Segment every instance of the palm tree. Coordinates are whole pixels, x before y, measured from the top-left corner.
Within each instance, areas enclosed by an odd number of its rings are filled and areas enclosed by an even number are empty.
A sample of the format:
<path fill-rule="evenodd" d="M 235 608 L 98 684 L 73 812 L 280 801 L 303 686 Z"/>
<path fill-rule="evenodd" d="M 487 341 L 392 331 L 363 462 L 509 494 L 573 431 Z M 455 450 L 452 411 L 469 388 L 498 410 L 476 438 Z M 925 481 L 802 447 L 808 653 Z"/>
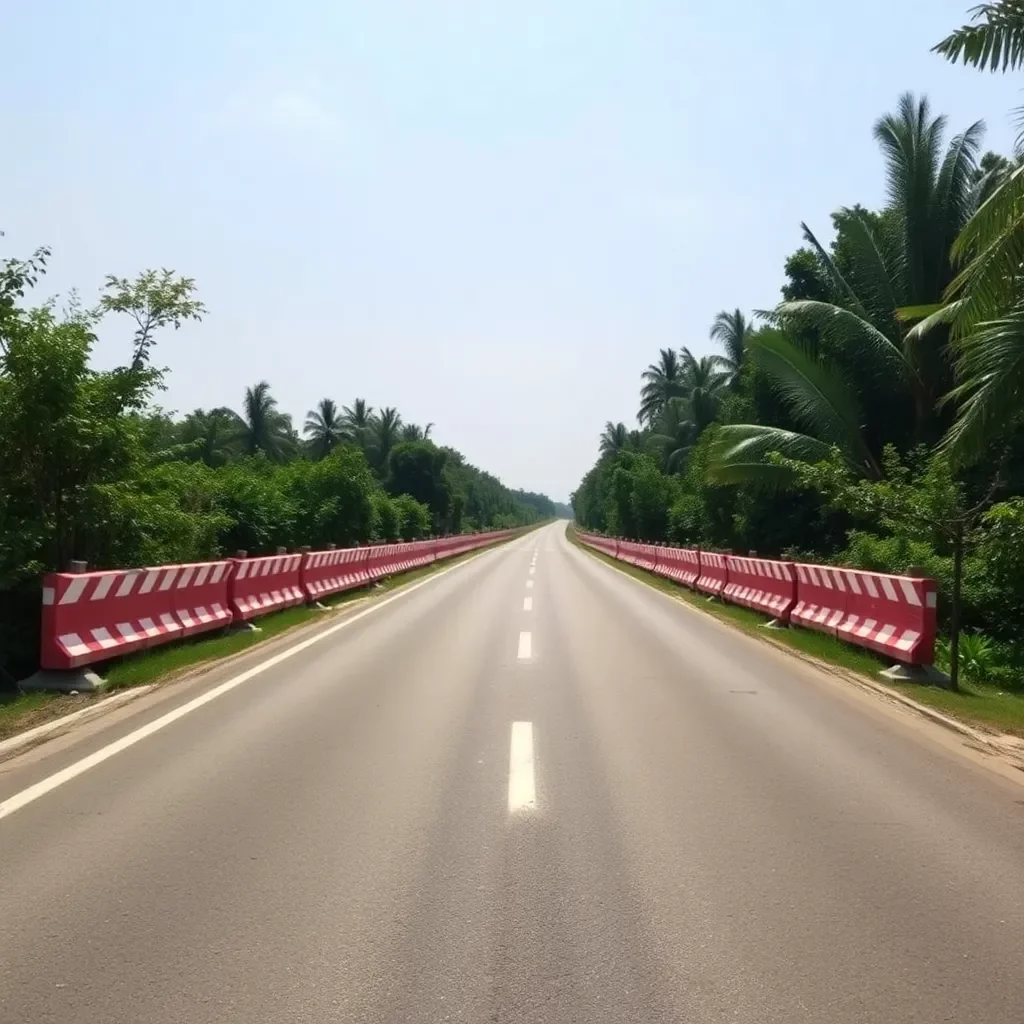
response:
<path fill-rule="evenodd" d="M 767 460 L 773 450 L 796 459 L 824 457 L 832 444 L 838 445 L 857 473 L 880 476 L 878 455 L 884 442 L 937 440 L 943 428 L 935 406 L 952 379 L 947 351 L 948 327 L 932 315 L 908 333 L 905 318 L 932 312 L 951 280 L 950 247 L 970 216 L 976 197 L 974 183 L 982 126 L 980 121 L 952 140 L 942 156 L 943 117 L 931 118 L 927 101 L 906 94 L 900 98 L 898 113 L 880 118 L 873 131 L 885 158 L 889 206 L 880 216 L 846 208 L 835 215 L 843 242 L 843 268 L 804 225 L 805 237 L 816 254 L 832 294 L 827 300 L 786 301 L 766 316 L 777 329 L 748 337 L 748 353 L 789 409 L 791 420 L 808 434 L 757 424 L 726 425 L 718 431 L 711 473 L 723 481 L 755 480 L 779 484 L 787 475 Z M 867 432 L 861 406 L 871 401 L 885 411 Z"/>
<path fill-rule="evenodd" d="M 317 409 L 308 412 L 303 431 L 309 438 L 312 450 L 316 458 L 323 458 L 345 439 L 345 427 L 336 405 L 332 399 L 324 398 L 318 404 Z"/>
<path fill-rule="evenodd" d="M 387 465 L 390 452 L 399 439 L 402 426 L 401 416 L 395 407 L 387 407 L 380 410 L 371 420 L 369 426 L 369 447 L 371 462 L 379 471 L 383 471 Z"/>
<path fill-rule="evenodd" d="M 727 368 L 733 387 L 739 387 L 740 373 L 745 360 L 747 344 L 751 330 L 751 326 L 741 311 L 737 307 L 733 312 L 721 311 L 716 316 L 710 331 L 710 338 L 720 343 L 724 349 L 723 366 Z"/>
<path fill-rule="evenodd" d="M 642 375 L 644 382 L 641 392 L 641 403 L 637 418 L 641 424 L 648 425 L 654 422 L 667 400 L 682 395 L 681 378 L 682 367 L 673 349 L 661 349 L 658 362 L 649 365 Z"/>
<path fill-rule="evenodd" d="M 238 450 L 238 439 L 244 424 L 240 417 L 230 408 L 220 407 L 210 410 L 196 409 L 186 417 L 179 427 L 179 437 L 182 444 L 188 446 L 191 452 L 190 458 L 195 458 L 209 466 L 215 468 L 225 465 Z"/>
<path fill-rule="evenodd" d="M 630 432 L 622 422 L 615 424 L 608 420 L 600 438 L 600 453 L 602 457 L 612 457 L 630 445 Z"/>
<path fill-rule="evenodd" d="M 686 346 L 681 351 L 681 370 L 679 382 L 680 396 L 690 398 L 694 391 L 710 394 L 718 395 L 727 383 L 730 373 L 726 360 L 717 355 L 708 355 L 697 358 Z"/>
<path fill-rule="evenodd" d="M 342 423 L 346 439 L 365 448 L 368 434 L 374 412 L 373 407 L 368 405 L 364 398 L 356 398 L 352 406 L 344 406 L 342 410 Z"/>
<path fill-rule="evenodd" d="M 408 442 L 425 441 L 429 440 L 434 423 L 430 422 L 424 427 L 411 423 L 407 423 L 402 426 L 401 435 L 402 440 Z"/>
<path fill-rule="evenodd" d="M 254 454 L 261 451 L 273 461 L 284 461 L 294 450 L 295 440 L 290 418 L 278 410 L 276 401 L 271 394 L 269 384 L 266 380 L 246 389 L 240 438 L 245 454 Z"/>
<path fill-rule="evenodd" d="M 992 166 L 997 182 L 955 242 L 951 255 L 965 264 L 947 292 L 948 304 L 915 328 L 919 334 L 936 322 L 952 324 L 958 383 L 949 398 L 958 405 L 957 418 L 943 443 L 955 461 L 961 464 L 979 459 L 999 436 L 1020 422 L 1024 388 L 1024 303 L 1021 299 L 1022 267 L 1024 263 L 1024 163 L 1016 166 Z M 1018 0 L 996 0 L 974 8 L 974 22 L 955 31 L 933 48 L 954 63 L 960 60 L 978 69 L 1003 72 L 1024 67 L 1024 5 Z M 1019 156 L 1024 146 L 1024 107 L 1015 111 L 1019 133 L 1016 144 Z"/>
<path fill-rule="evenodd" d="M 682 466 L 691 449 L 697 434 L 688 401 L 681 398 L 672 398 L 666 404 L 662 411 L 654 433 L 649 437 L 650 445 L 660 453 L 663 470 L 669 474 L 677 472 Z"/>

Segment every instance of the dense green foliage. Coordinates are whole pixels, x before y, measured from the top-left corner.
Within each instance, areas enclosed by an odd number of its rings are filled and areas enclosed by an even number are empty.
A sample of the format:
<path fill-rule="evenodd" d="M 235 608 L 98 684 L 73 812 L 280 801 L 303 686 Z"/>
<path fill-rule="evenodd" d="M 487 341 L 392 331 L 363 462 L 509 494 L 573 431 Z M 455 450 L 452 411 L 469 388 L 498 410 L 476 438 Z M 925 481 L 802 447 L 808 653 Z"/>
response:
<path fill-rule="evenodd" d="M 555 516 L 555 506 L 546 496 L 507 489 L 494 477 L 469 464 L 459 452 L 431 441 L 432 425 L 405 424 L 396 408 L 375 410 L 362 399 L 342 408 L 325 398 L 307 416 L 301 438 L 264 380 L 244 389 L 240 414 L 227 407 L 194 411 L 179 419 L 152 404 L 167 374 L 152 362 L 160 332 L 205 315 L 192 281 L 167 272 L 146 272 L 133 281 L 111 277 L 96 309 L 28 306 L 24 298 L 46 268 L 47 249 L 26 260 L 0 263 L 0 681 L 30 672 L 36 657 L 40 575 L 78 558 L 95 568 L 125 567 L 207 559 L 243 550 L 255 555 L 309 545 L 313 548 L 519 526 Z M 128 316 L 135 327 L 125 366 L 98 371 L 90 356 L 107 317 Z"/>
<path fill-rule="evenodd" d="M 946 119 L 932 115 L 926 100 L 907 95 L 874 125 L 889 200 L 882 210 L 845 206 L 833 215 L 834 239 L 826 246 L 804 225 L 804 245 L 784 261 L 781 303 L 750 321 L 738 310 L 717 315 L 709 333 L 723 353 L 701 357 L 665 350 L 642 374 L 637 431 L 609 421 L 600 437 L 598 459 L 573 496 L 574 514 L 581 525 L 617 536 L 839 563 L 894 573 L 921 566 L 941 581 L 940 618 L 952 635 L 952 659 L 976 679 L 1019 688 L 1024 664 L 1024 419 L 1024 303 L 1018 286 L 1024 254 L 1024 170 L 1015 160 L 980 152 L 981 122 L 946 140 Z M 940 52 L 982 67 L 1024 64 L 1024 5 L 1006 0 L 977 9 L 982 26 L 970 26 L 939 45 Z M 956 656 L 960 623 L 969 631 Z"/>

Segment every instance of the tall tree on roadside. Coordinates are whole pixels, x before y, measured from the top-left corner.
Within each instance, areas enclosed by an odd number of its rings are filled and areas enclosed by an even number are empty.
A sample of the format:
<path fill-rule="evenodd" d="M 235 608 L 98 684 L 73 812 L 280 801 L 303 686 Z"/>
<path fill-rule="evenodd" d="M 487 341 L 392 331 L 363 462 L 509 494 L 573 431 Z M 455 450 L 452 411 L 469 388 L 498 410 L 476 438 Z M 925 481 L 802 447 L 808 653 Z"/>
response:
<path fill-rule="evenodd" d="M 944 426 L 936 404 L 952 382 L 947 325 L 931 315 L 908 333 L 906 318 L 931 313 L 954 275 L 948 251 L 971 214 L 982 123 L 975 123 L 943 149 L 944 117 L 932 117 L 926 99 L 902 95 L 897 113 L 883 116 L 873 130 L 884 156 L 889 205 L 880 216 L 858 208 L 841 210 L 835 217 L 840 236 L 830 253 L 804 225 L 805 237 L 817 257 L 831 293 L 830 298 L 786 301 L 766 316 L 777 330 L 747 341 L 752 357 L 805 434 L 762 424 L 729 424 L 718 432 L 710 471 L 719 482 L 761 481 L 779 483 L 788 475 L 768 457 L 775 450 L 792 459 L 817 457 L 837 444 L 855 472 L 872 477 L 881 473 L 880 454 L 885 444 L 935 443 Z M 837 264 L 840 243 L 844 269 Z"/>
<path fill-rule="evenodd" d="M 950 397 L 958 406 L 958 416 L 945 440 L 945 447 L 958 464 L 980 460 L 993 444 L 1021 422 L 1024 393 L 1024 303 L 1021 286 L 1024 261 L 1024 163 L 1015 168 L 997 167 L 1001 181 L 963 229 L 953 248 L 953 257 L 965 264 L 945 295 L 949 304 L 914 329 L 918 334 L 935 323 L 952 321 L 958 385 Z M 962 61 L 976 69 L 996 72 L 1019 71 L 1024 65 L 1024 4 L 1018 0 L 997 0 L 973 8 L 973 23 L 960 27 L 933 48 L 952 62 Z M 1024 148 L 1024 107 L 1014 111 L 1020 133 L 1017 139 L 1018 156 Z"/>
<path fill-rule="evenodd" d="M 630 446 L 630 433 L 625 424 L 608 421 L 600 437 L 599 448 L 602 457 L 611 457 Z"/>
<path fill-rule="evenodd" d="M 344 440 L 345 432 L 344 424 L 334 401 L 326 397 L 318 403 L 317 409 L 308 412 L 303 431 L 309 439 L 309 443 L 316 458 L 323 458 Z"/>
<path fill-rule="evenodd" d="M 384 407 L 370 420 L 369 431 L 369 453 L 371 462 L 378 471 L 383 473 L 386 469 L 391 451 L 400 440 L 402 425 L 401 415 L 395 407 Z"/>
<path fill-rule="evenodd" d="M 148 366 L 156 332 L 167 326 L 179 329 L 183 322 L 190 320 L 199 321 L 206 310 L 203 304 L 194 297 L 195 279 L 180 277 L 168 269 L 145 271 L 132 280 L 108 275 L 105 286 L 106 290 L 100 301 L 100 312 L 119 312 L 128 315 L 136 326 L 133 337 L 133 354 L 130 366 L 133 371 Z"/>
<path fill-rule="evenodd" d="M 283 462 L 294 451 L 290 419 L 278 410 L 276 401 L 271 394 L 269 384 L 266 380 L 246 389 L 241 437 L 243 452 L 251 455 L 261 451 L 272 461 Z"/>
<path fill-rule="evenodd" d="M 729 373 L 731 385 L 735 388 L 739 386 L 740 373 L 745 360 L 747 344 L 752 327 L 740 309 L 731 312 L 721 311 L 716 316 L 710 331 L 710 338 L 721 344 L 724 350 L 723 365 Z"/>
<path fill-rule="evenodd" d="M 238 440 L 245 425 L 235 411 L 224 406 L 210 410 L 196 409 L 185 418 L 178 428 L 179 443 L 191 450 L 187 458 L 198 460 L 213 468 L 224 466 L 239 449 Z"/>
<path fill-rule="evenodd" d="M 426 441 L 429 440 L 434 426 L 433 422 L 429 422 L 425 427 L 412 423 L 407 423 L 403 424 L 401 432 L 401 441 L 406 442 Z"/>
<path fill-rule="evenodd" d="M 641 390 L 641 403 L 637 418 L 642 425 L 651 425 L 657 418 L 665 404 L 670 398 L 682 395 L 682 365 L 675 351 L 671 349 L 660 350 L 658 362 L 649 365 L 642 375 L 644 383 Z"/>
<path fill-rule="evenodd" d="M 359 445 L 365 449 L 368 444 L 368 434 L 374 414 L 374 408 L 366 403 L 366 399 L 356 398 L 352 406 L 343 406 L 342 411 L 342 422 L 347 440 Z"/>

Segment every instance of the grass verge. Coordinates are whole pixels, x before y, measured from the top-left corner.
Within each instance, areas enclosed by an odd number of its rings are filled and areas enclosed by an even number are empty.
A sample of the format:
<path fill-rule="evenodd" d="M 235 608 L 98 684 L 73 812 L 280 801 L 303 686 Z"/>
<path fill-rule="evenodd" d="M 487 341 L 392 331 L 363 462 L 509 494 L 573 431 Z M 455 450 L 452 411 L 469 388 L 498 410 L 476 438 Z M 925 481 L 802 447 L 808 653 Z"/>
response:
<path fill-rule="evenodd" d="M 165 680 L 184 671 L 238 654 L 298 627 L 318 620 L 325 621 L 329 614 L 315 608 L 298 606 L 265 616 L 257 620 L 259 631 L 224 631 L 196 636 L 174 644 L 143 650 L 95 667 L 108 682 L 107 692 Z M 79 709 L 102 698 L 101 694 L 68 695 L 42 691 L 23 693 L 0 693 L 0 740 Z M 361 599 L 373 599 L 457 564 L 483 551 L 507 542 L 500 542 L 388 578 L 375 587 L 352 590 L 321 601 L 330 609 L 337 609 Z"/>
<path fill-rule="evenodd" d="M 979 728 L 1000 731 L 1024 736 L 1024 695 L 962 682 L 958 692 L 925 685 L 880 680 L 877 673 L 891 664 L 868 651 L 854 647 L 826 634 L 800 629 L 779 630 L 766 634 L 764 616 L 744 607 L 709 601 L 702 595 L 689 590 L 668 579 L 635 567 L 583 545 L 570 524 L 567 528 L 567 538 L 582 550 L 680 601 L 693 605 L 759 639 L 792 649 L 867 677 L 919 702 Z"/>

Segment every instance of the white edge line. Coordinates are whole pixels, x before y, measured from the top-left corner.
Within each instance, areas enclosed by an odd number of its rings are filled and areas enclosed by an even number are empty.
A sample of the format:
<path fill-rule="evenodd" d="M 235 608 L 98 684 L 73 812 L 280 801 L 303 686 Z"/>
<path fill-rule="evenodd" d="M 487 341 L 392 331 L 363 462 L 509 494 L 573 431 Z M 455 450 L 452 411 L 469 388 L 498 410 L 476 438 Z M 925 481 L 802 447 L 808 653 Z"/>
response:
<path fill-rule="evenodd" d="M 15 794 L 0 804 L 0 821 L 62 785 L 168 726 L 193 711 L 198 709 L 330 636 L 411 593 L 475 561 L 477 556 L 502 551 L 502 545 L 481 550 L 476 557 L 464 560 L 407 587 L 335 625 L 269 658 L 265 661 L 217 686 L 203 694 L 59 771 Z"/>

